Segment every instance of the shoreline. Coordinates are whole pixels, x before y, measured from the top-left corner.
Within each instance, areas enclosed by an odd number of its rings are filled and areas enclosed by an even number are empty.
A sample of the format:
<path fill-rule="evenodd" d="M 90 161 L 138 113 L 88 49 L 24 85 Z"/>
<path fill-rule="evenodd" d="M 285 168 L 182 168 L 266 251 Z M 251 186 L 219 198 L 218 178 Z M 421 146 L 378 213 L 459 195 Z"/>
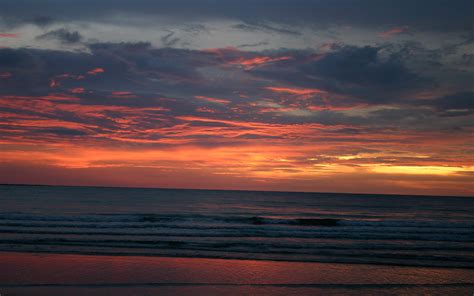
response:
<path fill-rule="evenodd" d="M 323 260 L 288 260 L 276 258 L 272 259 L 262 258 L 249 258 L 234 256 L 236 257 L 211 256 L 213 255 L 205 256 L 188 255 L 182 254 L 173 256 L 172 254 L 146 253 L 142 252 L 138 253 L 122 252 L 93 252 L 81 251 L 77 252 L 71 251 L 64 251 L 28 250 L 15 250 L 1 249 L 0 247 L 0 255 L 4 253 L 27 254 L 40 256 L 41 255 L 60 255 L 106 257 L 126 257 L 161 258 L 198 259 L 240 261 L 250 261 L 273 262 L 296 263 L 321 264 L 350 265 L 361 265 L 394 268 L 424 268 L 449 269 L 472 270 L 474 275 L 474 267 L 470 266 L 421 265 L 414 265 L 399 263 L 362 262 L 354 261 L 355 262 L 350 262 Z"/>

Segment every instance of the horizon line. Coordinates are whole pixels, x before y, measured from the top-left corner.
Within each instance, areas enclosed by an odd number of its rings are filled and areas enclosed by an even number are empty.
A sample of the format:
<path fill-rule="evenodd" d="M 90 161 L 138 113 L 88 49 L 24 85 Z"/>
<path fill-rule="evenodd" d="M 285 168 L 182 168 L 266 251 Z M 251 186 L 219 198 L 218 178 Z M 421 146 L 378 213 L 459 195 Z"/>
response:
<path fill-rule="evenodd" d="M 393 197 L 399 196 L 403 196 L 424 197 L 459 198 L 474 198 L 474 196 L 464 195 L 437 195 L 415 194 L 407 194 L 385 193 L 378 193 L 356 192 L 329 192 L 307 191 L 292 191 L 270 190 L 262 190 L 240 189 L 229 189 L 207 188 L 187 188 L 165 187 L 151 187 L 129 186 L 118 186 L 96 185 L 71 185 L 49 184 L 39 184 L 17 183 L 0 183 L 0 186 L 21 186 L 54 187 L 68 187 L 95 188 L 126 189 L 143 189 L 166 190 L 185 190 L 208 191 L 224 191 L 259 192 L 287 193 L 294 193 L 317 194 L 334 194 L 369 195 L 380 195 Z"/>

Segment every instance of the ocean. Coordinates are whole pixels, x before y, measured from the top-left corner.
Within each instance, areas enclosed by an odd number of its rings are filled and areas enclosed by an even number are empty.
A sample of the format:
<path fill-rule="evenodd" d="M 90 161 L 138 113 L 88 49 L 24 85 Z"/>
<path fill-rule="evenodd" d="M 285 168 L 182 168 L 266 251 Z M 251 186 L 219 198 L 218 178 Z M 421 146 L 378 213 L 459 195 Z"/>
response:
<path fill-rule="evenodd" d="M 474 268 L 474 199 L 466 197 L 404 196 L 386 195 L 276 192 L 120 188 L 1 185 L 0 190 L 0 252 L 22 252 L 97 255 L 149 256 L 237 259 L 306 262 L 353 263 L 427 267 L 447 267 Z"/>

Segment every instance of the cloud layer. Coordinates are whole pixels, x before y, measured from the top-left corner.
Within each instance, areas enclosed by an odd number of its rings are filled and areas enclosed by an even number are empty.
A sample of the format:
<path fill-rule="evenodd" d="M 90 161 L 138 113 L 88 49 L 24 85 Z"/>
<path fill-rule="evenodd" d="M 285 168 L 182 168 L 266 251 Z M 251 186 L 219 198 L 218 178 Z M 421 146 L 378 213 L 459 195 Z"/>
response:
<path fill-rule="evenodd" d="M 42 183 L 217 188 L 446 194 L 473 195 L 469 183 L 474 181 L 473 137 L 474 125 L 472 43 L 466 16 L 467 1 L 456 1 L 446 6 L 443 1 L 402 1 L 395 7 L 382 6 L 380 1 L 302 1 L 243 2 L 237 11 L 237 2 L 229 0 L 217 5 L 213 2 L 186 2 L 186 9 L 180 10 L 181 1 L 134 2 L 116 1 L 72 2 L 47 0 L 40 3 L 24 1 L 31 9 L 21 11 L 18 2 L 6 1 L 0 16 L 0 150 L 2 165 L 0 181 L 10 183 Z M 415 7 L 425 9 L 415 17 Z"/>

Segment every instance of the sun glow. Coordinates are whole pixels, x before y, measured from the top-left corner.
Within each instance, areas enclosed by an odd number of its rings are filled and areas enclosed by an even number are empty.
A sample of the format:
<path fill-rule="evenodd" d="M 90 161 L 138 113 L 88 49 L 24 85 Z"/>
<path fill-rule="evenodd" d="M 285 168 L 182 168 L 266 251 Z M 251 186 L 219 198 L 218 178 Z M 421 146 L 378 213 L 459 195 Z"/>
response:
<path fill-rule="evenodd" d="M 464 172 L 474 172 L 474 166 L 463 167 L 463 166 L 458 167 L 452 166 L 398 166 L 378 165 L 374 165 L 371 170 L 377 173 L 400 174 L 428 175 L 440 175 L 442 176 L 451 175 Z"/>

